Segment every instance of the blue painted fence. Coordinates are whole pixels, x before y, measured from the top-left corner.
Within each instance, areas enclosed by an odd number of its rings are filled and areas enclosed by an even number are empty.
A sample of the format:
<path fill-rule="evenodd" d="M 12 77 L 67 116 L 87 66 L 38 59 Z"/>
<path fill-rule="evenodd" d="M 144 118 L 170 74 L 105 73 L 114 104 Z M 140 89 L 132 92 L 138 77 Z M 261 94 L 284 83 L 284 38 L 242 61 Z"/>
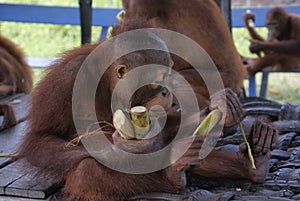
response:
<path fill-rule="evenodd" d="M 22 4 L 8 4 L 0 3 L 0 21 L 24 22 L 31 23 L 59 24 L 80 25 L 80 12 L 78 7 L 47 6 L 30 5 Z M 106 37 L 110 26 L 117 23 L 116 16 L 120 11 L 120 9 L 100 8 L 93 8 L 92 13 L 92 26 L 102 26 L 102 31 L 100 35 L 101 40 Z M 264 27 L 266 13 L 272 8 L 268 7 L 263 7 L 259 8 L 249 8 L 254 13 L 256 17 L 255 23 L 256 27 Z M 232 9 L 232 27 L 235 28 L 244 27 L 242 15 L 248 8 L 244 8 L 244 9 L 239 8 L 237 9 Z M 33 67 L 47 67 L 52 62 L 51 59 L 38 58 L 28 58 L 29 64 Z M 268 73 L 275 72 L 283 72 L 281 71 L 273 71 L 263 70 L 263 77 L 261 87 L 260 96 L 265 97 L 268 80 Z M 249 96 L 256 96 L 256 85 L 255 74 L 249 77 Z M 300 14 L 300 6 L 291 6 L 289 7 L 284 7 L 288 12 Z M 288 72 L 300 72 L 300 68 L 299 68 Z"/>

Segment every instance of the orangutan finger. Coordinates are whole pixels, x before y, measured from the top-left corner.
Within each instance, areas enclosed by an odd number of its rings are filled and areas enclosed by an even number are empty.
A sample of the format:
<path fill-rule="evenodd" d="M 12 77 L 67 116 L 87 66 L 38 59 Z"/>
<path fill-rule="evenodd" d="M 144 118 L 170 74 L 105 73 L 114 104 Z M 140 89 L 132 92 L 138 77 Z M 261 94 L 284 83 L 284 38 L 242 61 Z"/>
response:
<path fill-rule="evenodd" d="M 186 164 L 191 165 L 199 165 L 200 161 L 199 152 L 195 153 L 193 156 L 187 157 L 186 158 L 185 161 L 186 159 Z"/>
<path fill-rule="evenodd" d="M 269 126 L 267 124 L 263 123 L 261 123 L 262 127 L 261 126 L 261 130 L 259 134 L 260 134 L 259 136 L 259 140 L 255 148 L 256 153 L 262 153 L 264 145 L 265 145 L 266 138 L 268 138 L 269 130 Z"/>
<path fill-rule="evenodd" d="M 221 108 L 224 109 L 224 106 L 221 105 L 225 105 L 226 101 L 226 90 L 222 90 L 214 94 L 210 97 L 211 102 L 210 105 L 210 110 L 216 109 L 217 108 L 221 109 Z M 224 110 L 220 110 L 222 111 Z"/>
<path fill-rule="evenodd" d="M 264 155 L 270 151 L 273 137 L 274 135 L 275 134 L 273 129 L 271 128 L 273 127 L 268 126 L 268 132 L 266 136 L 265 137 L 265 142 L 262 153 Z"/>
<path fill-rule="evenodd" d="M 228 90 L 227 97 L 227 99 L 231 104 L 233 106 L 235 115 L 234 116 L 235 122 L 238 123 L 244 118 L 245 114 L 244 110 L 240 101 L 237 96 L 232 90 Z"/>
<path fill-rule="evenodd" d="M 196 156 L 192 158 L 191 163 L 191 165 L 199 165 L 201 160 L 199 155 L 199 151 Z"/>
<path fill-rule="evenodd" d="M 252 126 L 251 132 L 252 136 L 252 141 L 253 145 L 256 145 L 258 143 L 261 131 L 262 125 L 260 121 L 255 121 Z"/>
<path fill-rule="evenodd" d="M 233 101 L 235 101 L 234 104 L 236 111 L 238 119 L 239 117 L 239 122 L 244 118 L 246 114 L 244 109 L 239 99 L 237 98 Z"/>
<path fill-rule="evenodd" d="M 200 150 L 203 143 L 204 142 L 199 143 L 201 142 L 197 143 L 193 143 L 189 148 L 190 149 L 195 149 Z"/>
<path fill-rule="evenodd" d="M 237 94 L 230 89 L 228 88 L 225 89 L 226 97 L 227 98 L 231 98 L 233 100 L 238 100 L 238 98 Z"/>
<path fill-rule="evenodd" d="M 241 143 L 239 146 L 239 150 L 241 153 L 245 153 L 247 149 L 247 146 L 245 142 Z"/>
<path fill-rule="evenodd" d="M 200 145 L 198 144 L 202 145 L 204 141 L 205 137 L 203 136 L 196 136 L 194 140 L 193 145 Z"/>
<path fill-rule="evenodd" d="M 190 165 L 194 165 L 199 164 L 200 161 L 199 150 L 195 150 L 193 151 L 189 150 L 188 152 L 184 154 L 184 156 L 180 159 L 178 159 L 182 161 L 180 162 L 183 163 Z"/>
<path fill-rule="evenodd" d="M 277 144 L 278 130 L 275 128 L 273 128 L 273 134 L 272 138 L 271 147 L 270 149 L 272 150 L 276 148 Z"/>
<path fill-rule="evenodd" d="M 223 121 L 224 122 L 222 122 L 225 126 L 230 127 L 236 124 L 236 120 L 235 117 L 236 119 L 235 109 L 234 105 L 233 105 L 230 100 L 229 102 L 227 99 L 227 104 L 225 109 L 223 110 L 226 111 L 226 116 L 224 113 L 222 117 Z"/>

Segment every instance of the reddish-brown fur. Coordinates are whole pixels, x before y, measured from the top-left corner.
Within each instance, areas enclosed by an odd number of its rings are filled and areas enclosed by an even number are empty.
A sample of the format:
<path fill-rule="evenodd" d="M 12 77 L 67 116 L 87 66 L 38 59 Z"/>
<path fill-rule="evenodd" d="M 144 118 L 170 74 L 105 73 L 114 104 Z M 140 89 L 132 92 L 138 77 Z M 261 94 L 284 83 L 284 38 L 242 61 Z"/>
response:
<path fill-rule="evenodd" d="M 164 171 L 159 171 L 154 173 L 143 175 L 130 175 L 111 170 L 99 163 L 88 154 L 82 144 L 74 147 L 65 148 L 65 143 L 77 137 L 77 135 L 72 118 L 72 92 L 75 79 L 78 71 L 82 63 L 89 53 L 95 49 L 98 45 L 87 45 L 82 47 L 68 52 L 55 65 L 51 67 L 43 80 L 39 83 L 31 97 L 31 109 L 28 118 L 29 124 L 29 128 L 23 143 L 20 149 L 20 155 L 26 157 L 29 162 L 40 169 L 37 175 L 47 174 L 58 183 L 65 183 L 64 192 L 66 197 L 86 200 L 121 200 L 131 196 L 159 190 L 168 192 L 177 190 L 174 186 L 164 175 Z M 112 116 L 110 108 L 112 84 L 112 80 L 117 79 L 115 73 L 110 70 L 108 70 L 101 81 L 98 88 L 95 104 L 99 121 L 103 121 L 112 122 Z M 142 59 L 142 62 L 146 61 L 152 63 L 156 57 L 156 62 L 167 65 L 165 58 L 160 59 L 156 53 L 146 52 L 141 51 L 141 55 L 148 56 L 147 61 Z M 125 59 L 115 62 L 129 65 L 131 69 L 140 64 L 131 62 Z M 107 137 L 112 140 L 113 129 L 109 129 Z M 108 69 L 114 69 L 115 63 Z"/>
<path fill-rule="evenodd" d="M 63 191 L 66 199 L 72 200 L 76 199 L 85 201 L 94 200 L 108 201 L 121 200 L 137 195 L 142 195 L 149 192 L 179 192 L 186 186 L 184 171 L 192 165 L 196 168 L 195 172 L 199 175 L 199 170 L 208 172 L 208 176 L 212 176 L 209 165 L 199 166 L 199 151 L 203 139 L 197 136 L 192 145 L 180 159 L 165 169 L 153 173 L 138 175 L 121 173 L 110 169 L 98 162 L 89 154 L 81 143 L 72 147 L 66 147 L 65 144 L 78 136 L 74 125 L 72 113 L 72 95 L 75 78 L 83 61 L 98 45 L 87 45 L 80 48 L 69 51 L 55 64 L 51 67 L 45 77 L 36 88 L 31 98 L 31 108 L 28 119 L 28 129 L 24 140 L 19 150 L 20 156 L 25 158 L 33 165 L 38 167 L 37 176 L 47 175 L 60 184 L 64 184 Z M 191 4 L 199 7 L 198 13 L 195 8 L 179 4 L 179 0 L 159 1 L 150 0 L 154 2 L 146 11 L 154 9 L 154 16 L 160 1 L 164 9 L 167 3 L 173 6 L 178 6 L 178 13 L 182 8 L 184 17 L 188 9 L 192 9 L 191 14 L 198 16 L 199 24 L 195 28 L 191 28 L 195 38 L 197 32 L 203 34 L 199 38 L 207 47 L 218 66 L 227 85 L 237 91 L 241 84 L 242 80 L 238 73 L 240 68 L 240 63 L 235 49 L 218 10 L 213 1 L 207 1 L 207 4 L 202 1 L 191 0 Z M 159 87 L 150 85 L 142 88 L 135 93 L 131 100 L 134 105 L 142 104 L 150 107 L 153 103 L 163 105 L 169 111 L 166 127 L 157 137 L 151 140 L 143 140 L 139 141 L 122 139 L 113 128 L 105 129 L 107 137 L 114 145 L 133 153 L 147 153 L 163 147 L 174 137 L 179 125 L 180 113 L 169 109 L 168 101 L 173 97 L 166 94 L 163 88 L 158 91 Z M 98 120 L 112 123 L 112 114 L 110 109 L 112 91 L 118 79 L 122 79 L 122 73 L 141 65 L 156 63 L 166 66 L 170 64 L 169 56 L 162 52 L 151 50 L 135 52 L 130 56 L 122 57 L 111 65 L 102 78 L 96 92 L 95 106 Z M 216 159 L 229 166 L 224 174 L 219 171 L 217 175 L 238 178 L 246 178 L 255 181 L 260 181 L 264 179 L 265 174 L 259 175 L 257 174 L 266 171 L 268 159 L 263 160 L 264 164 L 251 174 L 247 157 L 243 154 L 244 150 L 237 154 L 217 150 L 208 158 L 209 164 L 214 165 Z M 231 126 L 241 121 L 244 115 L 240 103 L 233 92 L 227 89 L 228 103 L 224 103 L 218 96 L 212 101 L 211 108 L 225 109 L 221 105 L 230 104 L 231 111 L 224 121 L 225 125 Z M 266 138 L 269 143 L 265 143 L 263 147 L 270 148 L 275 138 L 268 126 L 264 125 L 265 130 L 261 135 L 253 137 L 258 141 L 262 141 Z M 147 21 L 151 22 L 155 19 L 145 19 L 141 15 L 131 24 L 126 24 L 127 28 L 114 27 L 113 36 L 125 30 L 131 30 L 133 26 Z M 232 55 L 230 59 L 222 54 L 224 49 L 213 46 L 203 41 L 217 42 L 209 37 L 218 37 L 224 39 L 222 46 L 227 49 L 226 53 Z M 202 21 L 202 18 L 208 15 L 217 23 L 212 28 L 205 26 L 207 22 Z M 220 28 L 215 31 L 216 35 L 207 36 L 202 29 L 215 30 L 215 26 Z M 176 29 L 189 32 L 183 28 L 187 26 L 183 18 Z M 194 139 L 192 138 L 178 140 L 182 146 Z M 183 66 L 177 64 L 176 68 L 183 71 L 190 68 L 189 65 Z M 258 151 L 257 160 L 267 156 Z M 129 69 L 117 70 L 124 65 Z M 125 8 L 127 8 L 129 1 L 124 1 Z M 195 118 L 199 118 L 199 114 L 190 115 Z M 140 1 L 148 5 L 150 1 Z M 205 13 L 205 16 L 199 16 L 197 14 Z M 242 162 L 245 170 L 240 168 Z M 216 156 L 224 156 L 223 160 Z M 166 16 L 164 12 L 159 15 Z M 226 78 L 227 72 L 230 79 Z M 184 27 L 180 27 L 183 22 Z M 169 156 L 165 156 L 167 161 Z M 84 106 L 80 109 L 85 110 Z"/>
<path fill-rule="evenodd" d="M 8 128 L 12 127 L 17 124 L 17 121 L 14 113 L 13 108 L 9 103 L 0 101 L 0 115 L 4 117 L 3 118 L 2 124 L 0 128 L 0 132 L 1 131 Z"/>
<path fill-rule="evenodd" d="M 239 56 L 233 42 L 231 35 L 219 8 L 213 0 L 204 1 L 200 0 L 189 0 L 188 3 L 184 3 L 180 0 L 123 0 L 124 9 L 126 13 L 121 25 L 120 29 L 127 29 L 126 26 L 131 26 L 133 21 L 138 18 L 141 23 L 136 28 L 162 28 L 175 31 L 185 35 L 192 39 L 202 47 L 211 57 L 218 69 L 223 80 L 225 87 L 233 89 L 237 93 L 239 93 L 242 86 L 243 79 L 245 78 L 246 72 L 242 64 Z M 175 70 L 183 74 L 197 92 L 199 106 L 203 108 L 207 106 L 209 97 L 205 84 L 200 76 L 194 76 L 198 74 L 194 70 L 192 66 L 178 57 L 173 56 Z M 193 76 L 193 79 L 188 78 Z"/>
<path fill-rule="evenodd" d="M 24 93 L 29 94 L 32 88 L 32 70 L 25 61 L 23 52 L 13 42 L 6 38 L 0 35 L 0 53 L 1 57 L 0 62 L 1 62 L 0 66 L 1 70 L 0 77 L 0 96 L 12 94 L 17 93 Z M 4 90 L 4 88 L 11 86 L 11 90 Z M 3 87 L 3 92 L 2 90 Z"/>
<path fill-rule="evenodd" d="M 18 93 L 24 93 L 29 94 L 32 88 L 32 74 L 31 69 L 25 61 L 24 59 L 24 55 L 18 46 L 8 39 L 0 35 L 0 98 Z M 1 101 L 0 106 L 0 115 L 4 115 L 4 119 L 0 128 L 0 130 L 12 127 L 17 123 L 15 117 L 12 106 L 9 104 Z"/>
<path fill-rule="evenodd" d="M 252 39 L 252 42 L 250 46 L 250 52 L 259 54 L 263 52 L 265 56 L 255 59 L 244 58 L 244 62 L 247 66 L 250 73 L 254 73 L 264 68 L 268 67 L 272 67 L 278 69 L 285 70 L 295 68 L 300 65 L 300 15 L 291 14 L 282 8 L 277 7 L 272 9 L 267 13 L 266 20 L 266 26 L 269 30 L 270 39 L 266 40 L 257 33 L 254 28 L 250 27 L 248 22 L 251 18 L 253 21 L 255 16 L 252 13 L 244 14 L 244 18 L 245 24 L 250 35 Z"/>

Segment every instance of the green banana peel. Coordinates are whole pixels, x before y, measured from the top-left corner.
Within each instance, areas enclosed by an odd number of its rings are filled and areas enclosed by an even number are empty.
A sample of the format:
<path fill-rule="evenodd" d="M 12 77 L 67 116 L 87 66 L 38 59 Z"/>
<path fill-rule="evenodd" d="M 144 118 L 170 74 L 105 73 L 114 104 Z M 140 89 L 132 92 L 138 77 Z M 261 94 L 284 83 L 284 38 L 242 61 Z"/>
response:
<path fill-rule="evenodd" d="M 222 117 L 222 112 L 218 109 L 214 109 L 216 110 L 211 111 L 206 117 L 200 124 L 194 132 L 193 135 L 199 135 L 204 136 L 208 135 L 209 132 L 218 124 Z"/>
<path fill-rule="evenodd" d="M 245 142 L 247 147 L 248 156 L 252 167 L 253 169 L 257 169 L 256 168 L 254 160 L 254 157 L 253 157 L 250 145 L 247 140 L 242 124 L 240 122 L 239 126 L 243 136 Z"/>
<path fill-rule="evenodd" d="M 2 157 L 3 158 L 16 157 L 18 156 L 18 153 L 7 154 L 1 153 L 0 154 L 0 159 Z"/>
<path fill-rule="evenodd" d="M 193 135 L 199 135 L 206 136 L 217 124 L 221 119 L 222 117 L 222 112 L 218 109 L 214 109 L 216 110 L 211 111 L 207 116 L 200 124 L 194 132 Z M 247 148 L 248 155 L 251 165 L 253 169 L 257 169 L 256 168 L 253 155 L 252 154 L 251 148 L 248 141 L 247 140 L 244 130 L 241 123 L 240 122 L 239 126 L 243 136 L 243 138 L 246 144 Z"/>

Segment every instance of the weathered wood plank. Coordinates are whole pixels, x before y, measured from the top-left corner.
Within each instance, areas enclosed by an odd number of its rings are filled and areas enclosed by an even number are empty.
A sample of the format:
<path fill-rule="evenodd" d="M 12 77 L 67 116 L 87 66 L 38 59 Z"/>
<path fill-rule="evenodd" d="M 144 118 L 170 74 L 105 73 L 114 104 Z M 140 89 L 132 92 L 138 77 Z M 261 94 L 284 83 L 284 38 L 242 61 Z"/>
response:
<path fill-rule="evenodd" d="M 52 180 L 48 178 L 41 178 L 37 179 L 32 175 L 28 173 L 26 174 L 23 167 L 29 165 L 25 160 L 19 160 L 7 166 L 0 171 L 3 172 L 3 177 L 4 178 L 0 177 L 0 182 L 2 190 L 2 194 L 10 196 L 15 196 L 31 198 L 45 199 L 54 192 L 57 188 Z"/>
<path fill-rule="evenodd" d="M 18 179 L 10 185 L 9 186 L 5 188 L 5 195 L 10 195 L 24 197 L 28 197 L 28 187 L 27 189 L 28 183 L 30 183 L 32 178 L 27 176 L 28 175 L 24 175 Z"/>
<path fill-rule="evenodd" d="M 0 153 L 10 154 L 15 152 L 19 144 L 25 133 L 25 129 L 26 125 L 27 124 L 23 123 L 28 113 L 28 103 L 29 97 L 28 95 L 20 94 L 15 94 L 17 95 L 7 97 L 1 100 L 4 101 L 8 101 L 13 103 L 13 106 L 17 121 L 22 123 L 18 124 L 14 127 L 5 130 L 0 133 Z M 10 158 L 0 158 L 0 168 L 7 164 Z M 0 124 L 2 124 L 2 122 L 3 118 L 1 116 L 0 118 Z"/>
<path fill-rule="evenodd" d="M 58 190 L 59 187 L 56 185 L 55 184 L 52 179 L 47 178 L 46 180 L 46 178 L 43 180 L 36 181 L 36 184 L 29 189 L 28 193 L 28 197 L 33 198 L 45 198 L 49 196 L 54 193 L 54 192 Z"/>
<path fill-rule="evenodd" d="M 10 154 L 16 152 L 19 145 L 25 133 L 26 126 L 26 122 L 23 122 L 11 128 L 3 131 L 3 132 L 0 133 L 0 153 Z M 0 167 L 4 165 L 10 158 L 0 158 Z"/>
<path fill-rule="evenodd" d="M 25 174 L 20 171 L 21 168 L 20 167 L 21 164 L 19 162 L 15 162 L 11 164 L 10 164 L 5 167 L 1 169 L 0 170 L 0 195 L 4 195 L 5 194 L 5 190 L 6 186 L 10 185 L 11 184 L 15 181 L 22 177 Z"/>
<path fill-rule="evenodd" d="M 31 175 L 28 174 L 21 177 L 5 188 L 5 195 L 9 195 L 22 197 L 35 198 L 44 199 L 46 198 L 54 192 L 57 188 L 51 180 L 51 179 L 44 178 L 43 180 L 38 180 L 36 179 Z"/>
<path fill-rule="evenodd" d="M 34 179 L 34 177 L 28 174 L 25 174 L 22 169 L 24 161 L 23 160 L 13 162 L 7 166 L 8 161 L 12 158 L 0 158 L 0 168 L 3 167 L 0 171 L 0 195 L 25 197 L 26 199 L 30 198 L 45 199 L 58 188 L 55 188 L 52 181 L 45 178 L 43 181 Z M 8 97 L 4 101 L 14 101 L 15 103 L 13 105 L 17 120 L 21 122 L 16 126 L 12 128 L 5 130 L 0 133 L 0 153 L 11 154 L 16 152 L 19 145 L 21 141 L 25 134 L 26 125 L 26 121 L 24 121 L 27 115 L 28 111 L 28 102 L 29 96 L 24 96 L 22 93 L 17 95 Z M 0 200 L 6 200 L 10 197 L 6 197 Z M 1 124 L 1 118 L 0 121 Z"/>
<path fill-rule="evenodd" d="M 54 198 L 50 197 L 46 199 L 34 199 L 24 198 L 9 196 L 0 196 L 0 201 L 52 201 L 53 199 Z"/>

